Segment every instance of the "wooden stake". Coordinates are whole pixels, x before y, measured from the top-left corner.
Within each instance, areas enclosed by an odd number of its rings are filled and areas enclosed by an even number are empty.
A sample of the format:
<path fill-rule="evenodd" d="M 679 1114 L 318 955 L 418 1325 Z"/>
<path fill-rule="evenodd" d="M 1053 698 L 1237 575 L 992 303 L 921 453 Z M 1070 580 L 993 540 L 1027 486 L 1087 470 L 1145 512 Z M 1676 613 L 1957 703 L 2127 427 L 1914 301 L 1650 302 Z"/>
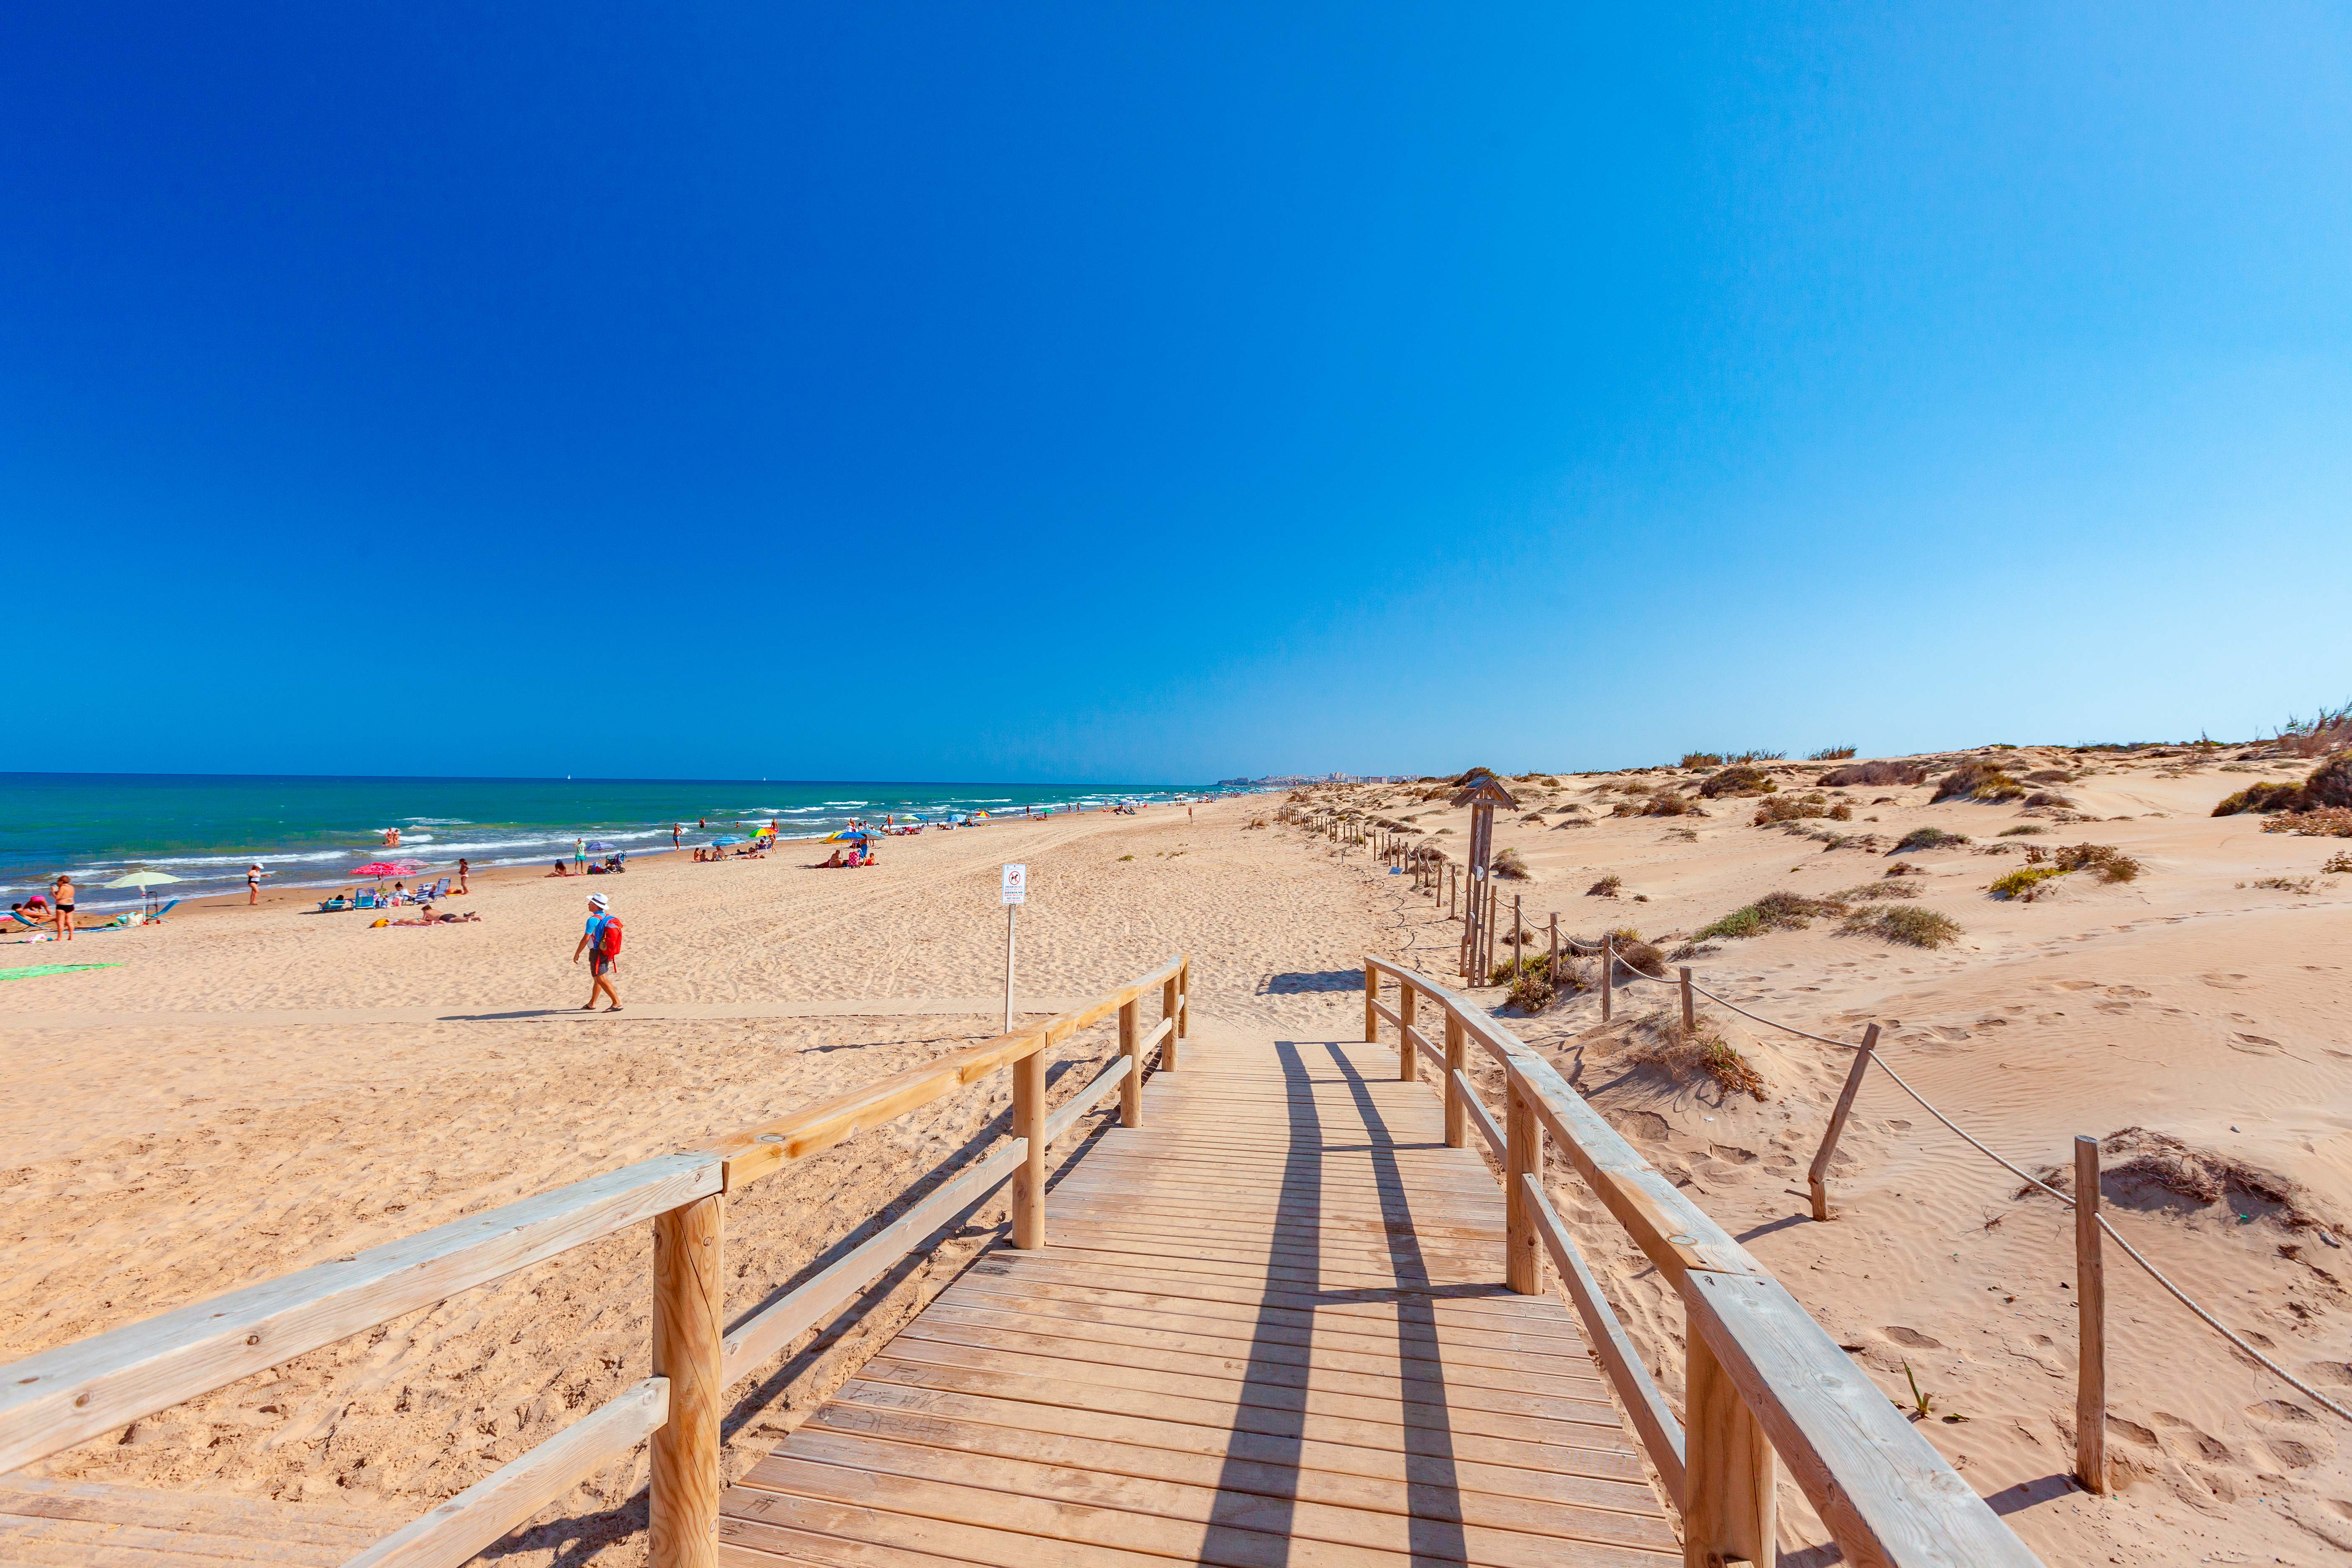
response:
<path fill-rule="evenodd" d="M 1606 1024 L 1612 1017 L 1612 997 L 1614 963 L 1613 954 L 1613 935 L 1604 934 L 1601 944 L 1600 965 L 1600 987 L 1601 1021 Z"/>
<path fill-rule="evenodd" d="M 1368 961 L 1364 967 L 1364 1040 L 1368 1043 L 1377 1043 L 1379 1018 L 1377 1010 L 1380 992 L 1381 977 L 1374 966 Z"/>
<path fill-rule="evenodd" d="M 1685 1410 L 1685 1468 L 1683 1513 L 1685 1568 L 1717 1568 L 1729 1561 L 1744 1561 L 1768 1568 L 1776 1563 L 1776 1460 L 1769 1439 L 1694 1321 L 1688 1324 Z"/>
<path fill-rule="evenodd" d="M 1696 1029 L 1695 1001 L 1691 969 L 1687 965 L 1679 968 L 1680 989 L 1683 1027 L 1687 1033 Z"/>
<path fill-rule="evenodd" d="M 1028 1140 L 1024 1163 L 1014 1171 L 1011 1202 L 1013 1246 L 1020 1249 L 1034 1249 L 1045 1246 L 1045 1204 L 1046 1167 L 1045 1050 L 1042 1047 L 1013 1063 L 1013 1089 L 1012 1129 L 1013 1135 Z"/>
<path fill-rule="evenodd" d="M 1141 1126 L 1140 1096 L 1144 1066 L 1139 1054 L 1139 1002 L 1130 999 L 1118 1008 L 1118 1034 L 1120 1053 L 1128 1061 L 1129 1072 L 1120 1084 L 1120 1125 L 1126 1129 Z"/>
<path fill-rule="evenodd" d="M 722 1484 L 721 1454 L 724 1378 L 722 1277 L 723 1196 L 714 1194 L 656 1215 L 654 1227 L 653 1373 L 669 1380 L 668 1420 L 651 1437 L 648 1544 L 651 1568 L 716 1568 L 719 1508 Z"/>
<path fill-rule="evenodd" d="M 2096 1138 L 2078 1135 L 2074 1140 L 2076 1278 L 2079 1343 L 2076 1423 L 2076 1479 L 2091 1493 L 2105 1493 L 2108 1488 L 2105 1435 L 2105 1361 L 2104 1260 L 2099 1222 L 2100 1193 L 2100 1148 Z"/>
<path fill-rule="evenodd" d="M 1809 1173 L 1812 1215 L 1815 1221 L 1825 1222 L 1831 1218 L 1826 1197 L 1826 1173 L 1871 1060 L 1879 1035 L 1879 1026 L 1873 1023 L 1867 1028 Z"/>
<path fill-rule="evenodd" d="M 1550 914 L 1549 926 L 1548 982 L 1556 987 L 1559 981 L 1559 918 L 1556 910 Z"/>
<path fill-rule="evenodd" d="M 1444 1142 L 1448 1147 L 1460 1148 L 1465 1146 L 1467 1131 L 1466 1121 L 1467 1114 L 1462 1094 L 1463 1070 L 1466 1065 L 1466 1035 L 1459 1018 L 1448 1008 L 1444 1029 L 1444 1047 L 1447 1076 L 1444 1088 Z"/>
<path fill-rule="evenodd" d="M 1178 978 L 1171 976 L 1162 986 L 1162 1019 L 1175 1018 L 1178 1015 Z M 1177 1031 L 1171 1027 L 1161 1047 L 1161 1071 L 1174 1071 L 1178 1064 Z"/>
<path fill-rule="evenodd" d="M 1177 1023 L 1173 1032 L 1177 1037 L 1189 1037 L 1190 1001 L 1190 960 L 1187 954 L 1181 963 L 1177 977 L 1179 984 L 1178 994 L 1180 1005 L 1177 1013 Z"/>
<path fill-rule="evenodd" d="M 1543 1255 L 1521 1175 L 1535 1175 L 1539 1183 L 1542 1162 L 1541 1129 L 1517 1072 L 1507 1072 L 1506 1148 L 1507 1234 L 1506 1272 L 1507 1288 L 1516 1294 L 1539 1294 L 1543 1289 Z"/>

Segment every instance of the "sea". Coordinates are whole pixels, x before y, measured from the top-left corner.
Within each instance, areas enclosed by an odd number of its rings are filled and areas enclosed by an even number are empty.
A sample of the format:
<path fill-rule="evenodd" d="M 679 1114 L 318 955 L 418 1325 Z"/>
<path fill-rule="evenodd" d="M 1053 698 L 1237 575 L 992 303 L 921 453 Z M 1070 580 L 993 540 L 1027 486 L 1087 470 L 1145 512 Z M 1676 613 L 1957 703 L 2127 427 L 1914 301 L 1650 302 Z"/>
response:
<path fill-rule="evenodd" d="M 629 855 L 671 852 L 674 823 L 688 849 L 776 823 L 782 838 L 821 838 L 854 822 L 919 816 L 935 823 L 982 812 L 997 816 L 1209 799 L 1213 786 L 735 780 L 632 780 L 27 773 L 0 773 L 0 899 L 13 905 L 70 870 L 84 910 L 137 905 L 141 893 L 104 886 L 134 870 L 157 870 L 181 879 L 152 889 L 157 900 L 243 890 L 247 865 L 258 862 L 268 874 L 264 887 L 348 887 L 360 867 L 382 861 L 408 868 L 412 877 L 449 872 L 461 857 L 481 868 L 570 858 L 576 838 Z M 390 828 L 401 835 L 397 849 L 384 844 Z"/>

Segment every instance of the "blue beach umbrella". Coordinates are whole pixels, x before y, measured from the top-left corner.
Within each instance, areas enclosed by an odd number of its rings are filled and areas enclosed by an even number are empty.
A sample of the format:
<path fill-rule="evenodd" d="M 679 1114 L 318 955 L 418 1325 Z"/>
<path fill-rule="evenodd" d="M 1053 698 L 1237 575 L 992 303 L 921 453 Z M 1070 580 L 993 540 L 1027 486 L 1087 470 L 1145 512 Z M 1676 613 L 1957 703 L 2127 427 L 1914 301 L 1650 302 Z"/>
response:
<path fill-rule="evenodd" d="M 727 847 L 741 843 L 742 839 L 739 837 L 722 837 L 712 841 L 713 847 Z"/>
<path fill-rule="evenodd" d="M 603 841 L 590 841 L 583 846 L 588 851 L 611 851 L 614 848 L 612 844 Z"/>

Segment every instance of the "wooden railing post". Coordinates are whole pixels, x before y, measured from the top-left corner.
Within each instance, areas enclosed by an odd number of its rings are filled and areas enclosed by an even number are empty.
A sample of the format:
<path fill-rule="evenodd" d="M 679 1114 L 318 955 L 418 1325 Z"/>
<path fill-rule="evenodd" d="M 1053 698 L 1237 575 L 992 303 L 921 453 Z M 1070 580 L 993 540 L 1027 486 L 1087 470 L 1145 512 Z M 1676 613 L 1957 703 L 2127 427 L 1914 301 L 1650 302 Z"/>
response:
<path fill-rule="evenodd" d="M 1400 981 L 1399 1016 L 1401 1020 L 1399 1077 L 1401 1081 L 1416 1081 L 1418 1075 L 1418 1050 L 1413 1041 L 1413 1031 L 1416 1020 L 1417 990 L 1409 983 Z"/>
<path fill-rule="evenodd" d="M 1466 1065 L 1465 1034 L 1460 1020 L 1449 1007 L 1445 1012 L 1444 1046 L 1446 1071 L 1444 1100 L 1444 1142 L 1448 1147 L 1458 1148 L 1465 1146 L 1467 1111 L 1463 1100 L 1463 1071 Z"/>
<path fill-rule="evenodd" d="M 1507 1236 L 1507 1287 L 1517 1294 L 1539 1294 L 1543 1289 L 1540 1242 L 1520 1176 L 1532 1174 L 1541 1182 L 1542 1152 L 1541 1133 L 1531 1101 L 1519 1077 L 1507 1063 L 1506 1152 Z"/>
<path fill-rule="evenodd" d="M 1380 976 L 1373 965 L 1367 960 L 1364 968 L 1364 1040 L 1368 1043 L 1377 1043 L 1379 1019 L 1377 1011 L 1380 987 Z"/>
<path fill-rule="evenodd" d="M 1045 1201 L 1046 1180 L 1046 1049 L 1043 1045 L 1013 1063 L 1013 1135 L 1028 1140 L 1024 1163 L 1014 1170 L 1011 1200 L 1013 1246 L 1021 1249 L 1037 1249 L 1045 1244 Z"/>
<path fill-rule="evenodd" d="M 2097 1495 L 2108 1490 L 2105 1426 L 2105 1394 L 2104 1261 L 2100 1226 L 2100 1149 L 2096 1137 L 2078 1136 L 2074 1139 L 2076 1280 L 2079 1343 L 2076 1423 L 2076 1479 L 2088 1490 Z"/>
<path fill-rule="evenodd" d="M 1188 954 L 1181 961 L 1178 974 L 1178 994 L 1177 1023 L 1173 1033 L 1178 1037 L 1189 1037 L 1190 999 L 1190 962 Z"/>
<path fill-rule="evenodd" d="M 1559 980 L 1559 917 L 1556 910 L 1550 914 L 1549 924 L 1549 945 L 1547 980 L 1549 984 L 1557 986 Z"/>
<path fill-rule="evenodd" d="M 1172 975 L 1162 986 L 1162 1018 L 1173 1020 L 1179 1017 L 1178 997 L 1180 979 Z M 1174 1071 L 1178 1065 L 1178 1027 L 1171 1026 L 1161 1047 L 1161 1071 Z"/>
<path fill-rule="evenodd" d="M 648 1542 L 650 1568 L 715 1568 L 722 1475 L 721 1456 L 724 1374 L 722 1274 L 723 1195 L 713 1194 L 655 1217 L 652 1373 L 669 1380 L 667 1419 L 651 1436 Z"/>
<path fill-rule="evenodd" d="M 1831 1218 L 1826 1195 L 1826 1174 L 1858 1092 L 1871 1061 L 1879 1035 L 1879 1025 L 1869 1024 L 1808 1174 L 1812 1214 L 1815 1221 L 1826 1222 Z"/>
<path fill-rule="evenodd" d="M 1683 1508 L 1685 1568 L 1717 1568 L 1729 1561 L 1744 1561 L 1768 1568 L 1776 1563 L 1776 1458 L 1768 1438 L 1694 1321 L 1688 1322 L 1685 1409 L 1685 1472 Z"/>
<path fill-rule="evenodd" d="M 1129 1069 L 1120 1084 L 1120 1125 L 1126 1129 L 1141 1126 L 1140 1093 L 1144 1066 L 1139 1051 L 1139 1001 L 1131 998 L 1119 1006 L 1118 1016 L 1119 1050 Z"/>
<path fill-rule="evenodd" d="M 1694 987 L 1691 967 L 1683 966 L 1678 970 L 1683 1026 L 1686 1032 L 1696 1030 L 1696 1021 Z"/>
<path fill-rule="evenodd" d="M 1600 990 L 1601 1020 L 1605 1024 L 1612 1019 L 1614 959 L 1613 951 L 1613 935 L 1605 933 L 1601 941 L 1600 957 Z"/>

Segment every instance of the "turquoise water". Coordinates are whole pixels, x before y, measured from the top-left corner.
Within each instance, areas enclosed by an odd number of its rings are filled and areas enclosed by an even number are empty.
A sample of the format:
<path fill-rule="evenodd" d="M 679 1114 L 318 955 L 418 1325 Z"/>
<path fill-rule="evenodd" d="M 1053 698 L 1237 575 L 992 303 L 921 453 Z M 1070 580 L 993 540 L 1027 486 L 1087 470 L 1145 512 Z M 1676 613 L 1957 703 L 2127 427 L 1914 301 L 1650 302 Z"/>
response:
<path fill-rule="evenodd" d="M 89 909 L 136 901 L 136 893 L 100 889 L 130 868 L 157 869 L 187 879 L 160 895 L 199 896 L 243 889 L 246 865 L 258 859 L 274 887 L 348 885 L 356 867 L 383 858 L 438 874 L 462 857 L 481 867 L 570 858 L 574 838 L 586 837 L 630 853 L 669 849 L 672 823 L 683 822 L 689 847 L 776 821 L 783 837 L 823 837 L 855 818 L 1074 808 L 1118 802 L 1200 798 L 1211 791 L 1174 784 L 1081 786 L 866 782 L 639 781 L 0 773 L 0 888 L 12 904 L 69 869 Z M 399 827 L 400 849 L 383 847 L 383 830 Z"/>

